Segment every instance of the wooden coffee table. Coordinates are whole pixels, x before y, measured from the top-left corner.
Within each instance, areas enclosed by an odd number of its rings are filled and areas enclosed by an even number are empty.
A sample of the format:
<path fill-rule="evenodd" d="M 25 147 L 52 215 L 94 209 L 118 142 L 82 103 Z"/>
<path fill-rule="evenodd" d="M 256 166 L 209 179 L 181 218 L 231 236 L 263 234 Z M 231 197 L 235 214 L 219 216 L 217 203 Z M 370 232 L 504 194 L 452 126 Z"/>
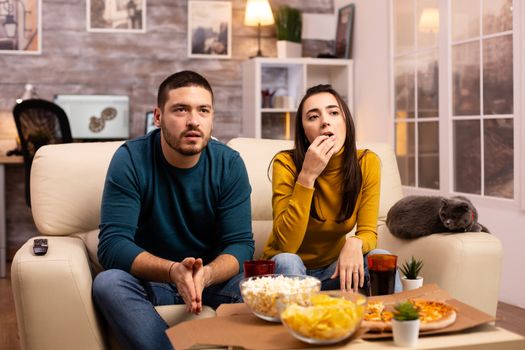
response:
<path fill-rule="evenodd" d="M 416 349 L 457 349 L 468 350 L 472 349 L 481 350 L 521 350 L 525 349 L 525 338 L 519 335 L 498 327 L 486 324 L 464 331 L 454 333 L 438 335 L 424 336 L 419 338 Z M 332 350 L 339 349 L 350 349 L 354 350 L 365 349 L 393 349 L 397 348 L 394 344 L 392 339 L 365 340 L 359 339 L 349 343 L 342 347 L 331 347 Z"/>
<path fill-rule="evenodd" d="M 186 348 L 196 344 L 236 344 L 228 349 L 250 349 L 265 350 L 270 348 L 284 350 L 290 349 L 313 348 L 293 338 L 283 326 L 263 321 L 254 316 L 246 304 L 225 304 L 217 309 L 217 317 L 193 320 L 181 323 L 167 330 L 167 334 L 175 348 Z M 432 331 L 432 334 L 420 335 L 416 349 L 434 349 L 493 350 L 525 350 L 525 338 L 519 335 L 493 325 L 493 317 L 452 298 L 446 292 L 435 285 L 428 285 L 416 290 L 381 297 L 385 303 L 392 303 L 398 300 L 423 297 L 433 300 L 444 300 L 457 310 L 457 318 L 454 324 L 444 329 Z M 396 349 L 391 334 L 365 333 L 361 338 L 337 345 L 327 347 L 319 346 L 314 349 L 340 350 L 379 349 Z"/>
<path fill-rule="evenodd" d="M 525 349 L 525 338 L 519 335 L 492 325 L 487 324 L 456 333 L 451 333 L 436 335 L 423 336 L 419 338 L 416 348 L 418 349 L 479 350 L 521 350 Z M 392 338 L 387 339 L 367 340 L 359 339 L 352 341 L 341 346 L 319 347 L 313 348 L 305 346 L 305 349 L 347 350 L 374 349 L 402 349 L 394 345 Z M 239 347 L 224 347 L 196 346 L 191 349 L 218 349 L 241 350 L 245 348 Z M 171 334 L 168 330 L 168 336 Z"/>

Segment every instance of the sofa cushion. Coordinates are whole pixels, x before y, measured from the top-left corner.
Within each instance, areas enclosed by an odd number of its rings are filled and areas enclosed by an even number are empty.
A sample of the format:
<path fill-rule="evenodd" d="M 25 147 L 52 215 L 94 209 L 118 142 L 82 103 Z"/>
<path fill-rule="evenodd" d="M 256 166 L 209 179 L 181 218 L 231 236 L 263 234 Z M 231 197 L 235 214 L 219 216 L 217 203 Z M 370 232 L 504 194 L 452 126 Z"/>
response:
<path fill-rule="evenodd" d="M 89 259 L 90 267 L 94 276 L 103 270 L 103 269 L 98 260 L 98 256 L 97 256 L 99 237 L 98 239 L 99 229 L 95 229 L 87 232 L 77 233 L 72 236 L 77 237 L 82 240 L 86 247 L 88 254 Z"/>
<path fill-rule="evenodd" d="M 100 206 L 103 189 L 108 166 L 113 154 L 123 142 L 97 142 L 93 143 L 77 143 L 42 146 L 37 152 L 33 161 L 31 172 L 31 197 L 33 218 L 40 233 L 46 235 L 65 235 L 97 229 L 100 221 Z"/>
<path fill-rule="evenodd" d="M 234 138 L 228 142 L 228 146 L 239 152 L 246 166 L 252 190 L 251 200 L 252 220 L 272 220 L 272 207 L 271 203 L 272 195 L 272 186 L 268 171 L 269 164 L 275 155 L 282 150 L 293 148 L 293 142 L 288 140 L 275 140 L 263 139 L 241 138 Z"/>

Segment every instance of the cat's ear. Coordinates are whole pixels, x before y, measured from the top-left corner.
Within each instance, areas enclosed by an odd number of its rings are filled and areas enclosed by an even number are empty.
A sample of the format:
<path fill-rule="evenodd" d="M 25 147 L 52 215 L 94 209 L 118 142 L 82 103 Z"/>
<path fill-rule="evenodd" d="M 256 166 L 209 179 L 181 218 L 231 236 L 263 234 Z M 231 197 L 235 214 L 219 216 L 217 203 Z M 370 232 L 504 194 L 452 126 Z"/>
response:
<path fill-rule="evenodd" d="M 442 208 L 446 208 L 448 205 L 449 204 L 447 199 L 446 198 L 442 198 L 441 201 L 441 206 Z"/>

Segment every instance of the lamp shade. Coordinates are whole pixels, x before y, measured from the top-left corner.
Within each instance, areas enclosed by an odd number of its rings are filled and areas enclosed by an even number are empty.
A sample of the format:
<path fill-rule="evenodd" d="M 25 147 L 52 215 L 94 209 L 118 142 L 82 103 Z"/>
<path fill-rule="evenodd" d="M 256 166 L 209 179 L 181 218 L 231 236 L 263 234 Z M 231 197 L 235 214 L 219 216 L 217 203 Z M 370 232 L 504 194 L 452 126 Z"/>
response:
<path fill-rule="evenodd" d="M 418 24 L 420 32 L 429 33 L 437 33 L 439 29 L 439 10 L 436 8 L 425 8 L 422 13 Z"/>
<path fill-rule="evenodd" d="M 271 8 L 268 0 L 248 0 L 246 6 L 244 24 L 248 26 L 269 25 L 273 24 L 274 20 Z"/>

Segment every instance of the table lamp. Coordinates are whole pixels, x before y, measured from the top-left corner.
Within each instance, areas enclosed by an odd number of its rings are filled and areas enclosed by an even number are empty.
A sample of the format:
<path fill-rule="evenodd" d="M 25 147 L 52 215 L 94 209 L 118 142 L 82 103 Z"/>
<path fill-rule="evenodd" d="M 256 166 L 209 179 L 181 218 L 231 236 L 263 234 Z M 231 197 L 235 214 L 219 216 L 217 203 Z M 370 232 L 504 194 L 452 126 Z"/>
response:
<path fill-rule="evenodd" d="M 27 84 L 26 83 L 24 92 L 20 98 L 16 99 L 16 103 L 19 104 L 23 101 L 26 100 L 36 98 L 38 98 L 38 94 L 37 94 L 35 89 L 33 85 L 31 84 Z"/>
<path fill-rule="evenodd" d="M 257 26 L 258 49 L 257 53 L 254 57 L 259 57 L 263 56 L 261 50 L 261 46 L 260 42 L 261 36 L 261 25 L 270 25 L 274 23 L 274 20 L 271 8 L 268 0 L 248 0 L 246 6 L 244 24 L 248 26 Z"/>

